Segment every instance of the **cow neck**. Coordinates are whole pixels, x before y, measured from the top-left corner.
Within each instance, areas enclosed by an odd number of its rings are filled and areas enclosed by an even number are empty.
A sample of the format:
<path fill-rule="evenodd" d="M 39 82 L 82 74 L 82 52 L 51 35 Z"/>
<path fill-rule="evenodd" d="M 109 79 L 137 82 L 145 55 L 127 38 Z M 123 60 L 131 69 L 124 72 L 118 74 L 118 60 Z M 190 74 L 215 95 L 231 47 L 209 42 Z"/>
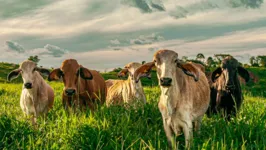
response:
<path fill-rule="evenodd" d="M 129 74 L 127 81 L 128 79 L 128 82 L 130 85 L 132 91 L 132 95 L 133 93 L 134 95 L 138 92 L 136 91 L 140 91 L 142 89 L 142 85 L 140 80 L 137 84 L 133 78 L 132 80 L 132 78 Z"/>
<path fill-rule="evenodd" d="M 173 112 L 178 102 L 176 101 L 180 101 L 182 100 L 181 93 L 183 90 L 185 83 L 185 76 L 183 72 L 179 69 L 177 69 L 176 74 L 173 74 L 172 83 L 173 84 L 169 87 L 166 87 L 160 86 L 161 90 L 161 96 L 160 103 L 162 103 L 167 109 L 169 115 L 171 115 Z"/>
<path fill-rule="evenodd" d="M 80 94 L 84 94 L 85 93 L 90 91 L 83 90 L 85 89 L 83 88 L 88 86 L 88 85 L 85 79 L 83 79 L 80 77 L 78 77 L 78 82 L 77 80 L 78 84 L 78 88 L 76 89 L 78 89 L 78 93 Z M 82 86 L 83 85 L 85 86 Z"/>

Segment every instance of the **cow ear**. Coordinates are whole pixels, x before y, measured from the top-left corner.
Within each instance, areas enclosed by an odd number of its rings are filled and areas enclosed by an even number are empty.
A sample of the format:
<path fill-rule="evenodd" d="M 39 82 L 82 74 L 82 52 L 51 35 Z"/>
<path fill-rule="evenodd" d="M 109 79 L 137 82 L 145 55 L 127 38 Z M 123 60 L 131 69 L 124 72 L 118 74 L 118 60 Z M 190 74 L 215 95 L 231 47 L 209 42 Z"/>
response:
<path fill-rule="evenodd" d="M 181 61 L 177 62 L 177 67 L 181 68 L 184 73 L 189 76 L 192 76 L 196 82 L 197 81 L 199 80 L 199 72 L 197 68 L 191 63 L 189 63 L 179 62 Z"/>
<path fill-rule="evenodd" d="M 246 82 L 248 82 L 250 78 L 249 72 L 244 68 L 239 66 L 237 69 L 238 69 L 238 72 L 240 76 L 244 78 Z"/>
<path fill-rule="evenodd" d="M 211 78 L 212 82 L 216 82 L 214 81 L 221 75 L 222 71 L 221 67 L 218 67 L 217 69 L 212 72 Z"/>
<path fill-rule="evenodd" d="M 129 69 L 125 68 L 123 69 L 119 72 L 117 76 L 120 77 L 125 77 L 127 75 L 128 71 L 128 70 Z"/>
<path fill-rule="evenodd" d="M 36 67 L 35 70 L 46 76 L 49 76 L 50 75 L 50 71 L 48 69 Z"/>
<path fill-rule="evenodd" d="M 7 78 L 7 82 L 8 80 L 9 82 L 16 78 L 20 75 L 21 71 L 21 69 L 16 69 L 12 71 L 8 74 Z"/>
<path fill-rule="evenodd" d="M 63 73 L 60 68 L 56 68 L 58 69 L 55 69 L 50 73 L 48 77 L 48 81 L 50 81 L 59 80 L 63 74 Z"/>
<path fill-rule="evenodd" d="M 85 68 L 81 66 L 78 70 L 77 72 L 77 76 L 82 76 L 80 77 L 86 80 L 92 80 L 93 78 L 93 76 L 89 69 Z"/>
<path fill-rule="evenodd" d="M 147 63 L 139 67 L 134 73 L 134 79 L 137 84 L 139 80 L 139 79 L 143 77 L 146 77 L 150 79 L 151 77 L 151 72 L 152 68 L 156 65 L 155 64 L 154 62 L 150 62 L 148 63 Z"/>

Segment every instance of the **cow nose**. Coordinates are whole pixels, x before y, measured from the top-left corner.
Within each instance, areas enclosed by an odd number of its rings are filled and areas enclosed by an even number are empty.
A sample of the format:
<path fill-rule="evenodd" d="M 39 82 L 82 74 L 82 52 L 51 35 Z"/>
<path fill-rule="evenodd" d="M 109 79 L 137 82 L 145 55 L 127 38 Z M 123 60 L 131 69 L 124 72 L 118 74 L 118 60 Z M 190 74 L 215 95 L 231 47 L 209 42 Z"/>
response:
<path fill-rule="evenodd" d="M 65 91 L 68 96 L 71 96 L 75 94 L 75 90 L 73 89 L 66 89 Z"/>
<path fill-rule="evenodd" d="M 31 89 L 32 87 L 32 83 L 25 83 L 24 86 L 26 89 Z"/>
<path fill-rule="evenodd" d="M 170 86 L 172 81 L 172 79 L 171 78 L 163 77 L 165 78 L 160 78 L 160 82 L 162 86 Z"/>

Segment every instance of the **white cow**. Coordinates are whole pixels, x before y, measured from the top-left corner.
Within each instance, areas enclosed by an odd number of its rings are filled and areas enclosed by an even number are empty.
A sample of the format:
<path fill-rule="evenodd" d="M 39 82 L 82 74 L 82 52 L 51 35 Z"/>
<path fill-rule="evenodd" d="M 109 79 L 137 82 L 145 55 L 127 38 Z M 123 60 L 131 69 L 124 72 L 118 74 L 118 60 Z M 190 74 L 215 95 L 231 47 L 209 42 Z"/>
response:
<path fill-rule="evenodd" d="M 110 80 L 110 79 L 106 81 L 107 88 L 107 101 L 106 99 L 107 106 L 117 104 L 129 103 L 129 104 L 134 102 L 134 101 L 138 100 L 144 103 L 145 105 L 146 101 L 146 96 L 145 96 L 141 82 L 136 83 L 133 78 L 134 72 L 135 72 L 137 68 L 141 66 L 141 64 L 136 62 L 132 62 L 128 64 L 118 73 L 118 75 L 119 77 L 126 76 L 126 74 L 129 74 L 127 80 Z"/>
<path fill-rule="evenodd" d="M 54 102 L 54 92 L 52 88 L 48 85 L 40 74 L 41 73 L 48 75 L 49 75 L 49 71 L 47 70 L 48 69 L 38 68 L 34 62 L 27 60 L 23 62 L 22 62 L 19 68 L 10 72 L 8 75 L 7 80 L 10 81 L 17 77 L 21 74 L 24 83 L 22 89 L 20 101 L 20 105 L 23 111 L 26 115 L 31 115 L 32 124 L 35 126 L 36 124 L 37 117 L 46 115 L 48 112 L 52 107 Z"/>
<path fill-rule="evenodd" d="M 185 63 L 178 59 L 178 55 L 176 52 L 169 50 L 160 50 L 155 53 L 153 58 L 153 62 L 147 63 L 141 67 L 137 69 L 134 76 L 137 83 L 140 77 L 149 75 L 149 73 L 152 67 L 156 67 L 157 71 L 157 77 L 158 77 L 161 90 L 161 94 L 158 106 L 163 118 L 164 129 L 166 134 L 169 145 L 171 149 L 175 142 L 173 140 L 173 132 L 178 136 L 183 129 L 186 141 L 186 147 L 190 148 L 189 147 L 191 142 L 193 138 L 193 123 L 195 123 L 195 130 L 199 131 L 201 123 L 202 118 L 207 110 L 209 105 L 210 97 L 210 90 L 207 79 L 203 71 L 204 69 L 195 64 L 191 63 Z"/>

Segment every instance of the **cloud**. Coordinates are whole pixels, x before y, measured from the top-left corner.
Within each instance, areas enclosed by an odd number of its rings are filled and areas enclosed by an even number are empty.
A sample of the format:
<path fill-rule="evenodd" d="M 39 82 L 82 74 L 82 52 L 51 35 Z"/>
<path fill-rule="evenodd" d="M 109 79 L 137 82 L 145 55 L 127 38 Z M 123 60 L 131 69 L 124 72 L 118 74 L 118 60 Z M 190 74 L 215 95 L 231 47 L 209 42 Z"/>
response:
<path fill-rule="evenodd" d="M 138 8 L 141 12 L 146 13 L 150 13 L 156 11 L 165 11 L 165 9 L 162 1 L 160 0 L 155 1 L 153 0 L 125 0 L 121 2 L 123 3 L 122 4 L 129 6 Z"/>
<path fill-rule="evenodd" d="M 46 4 L 40 9 L 33 9 L 31 12 L 24 15 L 9 19 L 1 20 L 0 23 L 0 31 L 2 36 L 13 35 L 33 35 L 65 38 L 65 36 L 75 36 L 85 32 L 96 32 L 111 33 L 132 32 L 136 31 L 156 29 L 169 26 L 178 26 L 186 24 L 206 25 L 240 24 L 254 21 L 265 18 L 266 6 L 261 0 L 250 1 L 234 0 L 226 1 L 220 0 L 192 0 L 176 2 L 176 0 L 159 1 L 151 0 L 125 0 L 121 5 L 121 0 L 106 1 L 84 0 L 74 1 L 76 0 L 62 0 Z M 231 1 L 235 3 L 239 1 L 242 3 L 231 6 Z M 138 10 L 140 9 L 151 13 L 144 13 Z M 247 9 L 246 7 L 250 8 L 250 7 L 258 9 Z M 154 9 L 163 11 L 153 11 Z M 159 17 L 161 21 L 157 21 Z M 66 7 L 71 5 L 71 8 Z M 89 6 L 96 6 L 93 8 Z M 258 7 L 255 7 L 257 3 Z"/>
<path fill-rule="evenodd" d="M 110 40 L 110 43 L 114 45 L 118 45 L 121 44 L 119 40 L 117 39 L 113 40 Z"/>
<path fill-rule="evenodd" d="M 65 0 L 45 2 L 41 0 L 40 4 L 26 6 L 18 5 L 18 7 L 23 7 L 23 9 L 11 7 L 12 15 L 0 19 L 0 41 L 8 41 L 11 43 L 6 42 L 3 49 L 0 48 L 0 52 L 5 52 L 5 55 L 0 55 L 0 60 L 17 61 L 26 58 L 30 55 L 39 55 L 44 65 L 53 65 L 57 66 L 63 59 L 74 57 L 84 64 L 88 64 L 89 67 L 98 69 L 111 68 L 122 66 L 130 61 L 136 61 L 151 60 L 153 54 L 156 50 L 165 48 L 175 50 L 180 56 L 184 55 L 194 57 L 198 51 L 210 56 L 216 53 L 227 53 L 239 55 L 239 59 L 247 60 L 247 56 L 259 53 L 265 54 L 266 40 L 266 28 L 259 28 L 265 24 L 266 4 L 261 0 L 187 0 L 183 1 L 171 0 L 114 0 L 110 1 L 102 0 Z M 8 7 L 4 11 L 0 9 L 0 14 L 6 14 Z M 31 47 L 27 51 L 23 46 Z M 62 48 L 54 45 L 63 45 Z M 17 43 L 24 43 L 22 46 Z"/>
<path fill-rule="evenodd" d="M 57 46 L 49 44 L 47 44 L 42 48 L 38 48 L 26 50 L 25 51 L 21 44 L 16 43 L 18 42 L 6 41 L 5 43 L 4 50 L 6 46 L 8 50 L 12 50 L 10 51 L 8 51 L 12 53 L 9 54 L 15 56 L 22 55 L 24 55 L 23 54 L 28 57 L 30 55 L 48 56 L 58 57 L 62 57 L 64 55 L 68 53 L 68 51 Z M 5 52 L 6 55 L 8 52 Z"/>
<path fill-rule="evenodd" d="M 60 47 L 48 44 L 44 46 L 44 49 L 47 49 L 49 54 L 50 54 L 55 57 L 61 57 L 65 54 L 69 52 L 68 51 L 61 48 Z"/>
<path fill-rule="evenodd" d="M 21 45 L 16 42 L 10 41 L 6 41 L 5 44 L 7 46 L 8 50 L 10 50 L 15 51 L 20 53 L 24 52 L 24 49 L 22 45 Z"/>
<path fill-rule="evenodd" d="M 131 39 L 130 42 L 130 44 L 143 45 L 148 44 L 152 44 L 152 43 L 160 41 L 164 39 L 164 38 L 156 33 L 152 33 L 151 35 L 146 35 L 148 36 L 142 35 L 135 39 Z"/>

